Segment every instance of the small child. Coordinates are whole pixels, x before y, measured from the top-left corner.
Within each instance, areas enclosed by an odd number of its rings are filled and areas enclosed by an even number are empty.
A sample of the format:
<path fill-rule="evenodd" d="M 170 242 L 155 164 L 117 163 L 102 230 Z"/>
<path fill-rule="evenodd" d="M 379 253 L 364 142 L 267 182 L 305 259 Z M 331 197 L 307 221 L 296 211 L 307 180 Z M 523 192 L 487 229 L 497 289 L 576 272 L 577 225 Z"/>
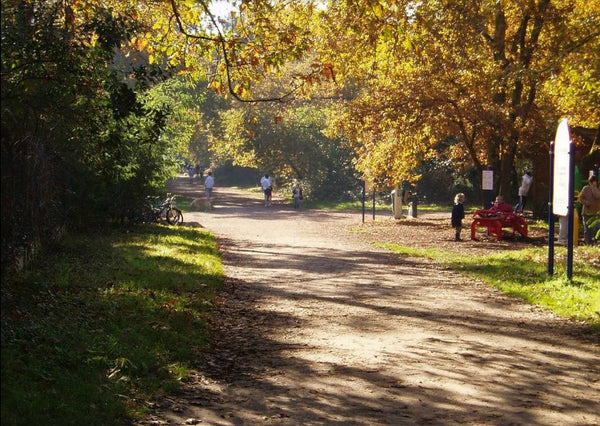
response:
<path fill-rule="evenodd" d="M 455 231 L 455 237 L 454 241 L 462 241 L 460 235 L 462 228 L 462 220 L 465 216 L 464 212 L 464 208 L 463 204 L 466 196 L 462 193 L 457 193 L 454 199 L 454 206 L 452 210 L 451 219 L 451 224 Z"/>

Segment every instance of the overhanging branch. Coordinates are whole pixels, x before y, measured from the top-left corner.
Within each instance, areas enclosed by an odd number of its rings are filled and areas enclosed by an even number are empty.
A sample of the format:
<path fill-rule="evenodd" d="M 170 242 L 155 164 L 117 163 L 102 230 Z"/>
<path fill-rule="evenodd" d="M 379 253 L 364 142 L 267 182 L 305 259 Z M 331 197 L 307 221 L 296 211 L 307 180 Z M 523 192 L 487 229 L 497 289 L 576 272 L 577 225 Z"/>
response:
<path fill-rule="evenodd" d="M 215 28 L 217 32 L 217 37 L 211 37 L 201 34 L 193 34 L 187 31 L 184 25 L 177 7 L 176 0 L 170 0 L 171 7 L 173 11 L 179 30 L 184 36 L 189 38 L 207 41 L 218 44 L 219 48 L 222 52 L 226 68 L 226 75 L 228 90 L 231 95 L 238 101 L 246 103 L 269 102 L 283 102 L 299 90 L 307 82 L 304 82 L 281 96 L 275 97 L 245 99 L 239 96 L 234 90 L 231 72 L 232 65 L 229 56 L 225 38 L 218 25 L 214 16 L 204 1 L 200 0 L 199 3 Z"/>

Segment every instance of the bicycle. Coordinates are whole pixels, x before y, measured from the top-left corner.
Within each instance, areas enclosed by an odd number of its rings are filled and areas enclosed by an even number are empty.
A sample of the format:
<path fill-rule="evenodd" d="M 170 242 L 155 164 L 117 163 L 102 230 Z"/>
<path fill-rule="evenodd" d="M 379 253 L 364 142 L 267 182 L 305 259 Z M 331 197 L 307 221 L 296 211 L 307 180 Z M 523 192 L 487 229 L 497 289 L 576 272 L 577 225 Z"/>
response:
<path fill-rule="evenodd" d="M 164 220 L 171 225 L 177 225 L 183 222 L 183 216 L 182 211 L 173 204 L 176 196 L 169 193 L 165 199 L 157 196 L 147 196 L 143 210 L 142 218 L 144 223 L 153 222 L 157 223 Z"/>

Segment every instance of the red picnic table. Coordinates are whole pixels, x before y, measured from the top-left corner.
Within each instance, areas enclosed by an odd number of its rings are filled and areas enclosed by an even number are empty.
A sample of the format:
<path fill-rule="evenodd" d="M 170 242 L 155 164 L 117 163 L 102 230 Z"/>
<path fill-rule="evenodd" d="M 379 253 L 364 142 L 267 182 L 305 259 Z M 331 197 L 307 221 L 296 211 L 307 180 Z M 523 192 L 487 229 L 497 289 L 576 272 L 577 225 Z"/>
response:
<path fill-rule="evenodd" d="M 501 212 L 485 210 L 479 210 L 473 213 L 473 221 L 471 225 L 471 239 L 475 241 L 478 226 L 487 228 L 488 235 L 500 240 L 503 238 L 503 228 L 512 228 L 513 235 L 517 232 L 526 238 L 528 235 L 528 228 L 526 220 L 520 215 L 513 213 Z"/>

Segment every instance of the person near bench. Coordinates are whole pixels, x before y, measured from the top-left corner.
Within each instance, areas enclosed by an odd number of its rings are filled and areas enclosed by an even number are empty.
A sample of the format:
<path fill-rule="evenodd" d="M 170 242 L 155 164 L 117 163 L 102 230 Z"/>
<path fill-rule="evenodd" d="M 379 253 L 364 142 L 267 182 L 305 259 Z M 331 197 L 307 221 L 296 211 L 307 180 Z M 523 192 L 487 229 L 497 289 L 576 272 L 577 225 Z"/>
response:
<path fill-rule="evenodd" d="M 582 204 L 582 216 L 584 228 L 584 240 L 586 245 L 592 245 L 595 235 L 598 230 L 598 224 L 592 225 L 591 223 L 594 216 L 600 215 L 600 189 L 598 186 L 598 176 L 592 175 L 588 181 L 588 185 L 583 187 L 580 193 L 579 200 Z"/>
<path fill-rule="evenodd" d="M 492 213 L 512 213 L 513 209 L 511 205 L 505 202 L 504 198 L 502 195 L 498 195 L 495 200 L 494 204 L 487 210 L 485 211 Z"/>

